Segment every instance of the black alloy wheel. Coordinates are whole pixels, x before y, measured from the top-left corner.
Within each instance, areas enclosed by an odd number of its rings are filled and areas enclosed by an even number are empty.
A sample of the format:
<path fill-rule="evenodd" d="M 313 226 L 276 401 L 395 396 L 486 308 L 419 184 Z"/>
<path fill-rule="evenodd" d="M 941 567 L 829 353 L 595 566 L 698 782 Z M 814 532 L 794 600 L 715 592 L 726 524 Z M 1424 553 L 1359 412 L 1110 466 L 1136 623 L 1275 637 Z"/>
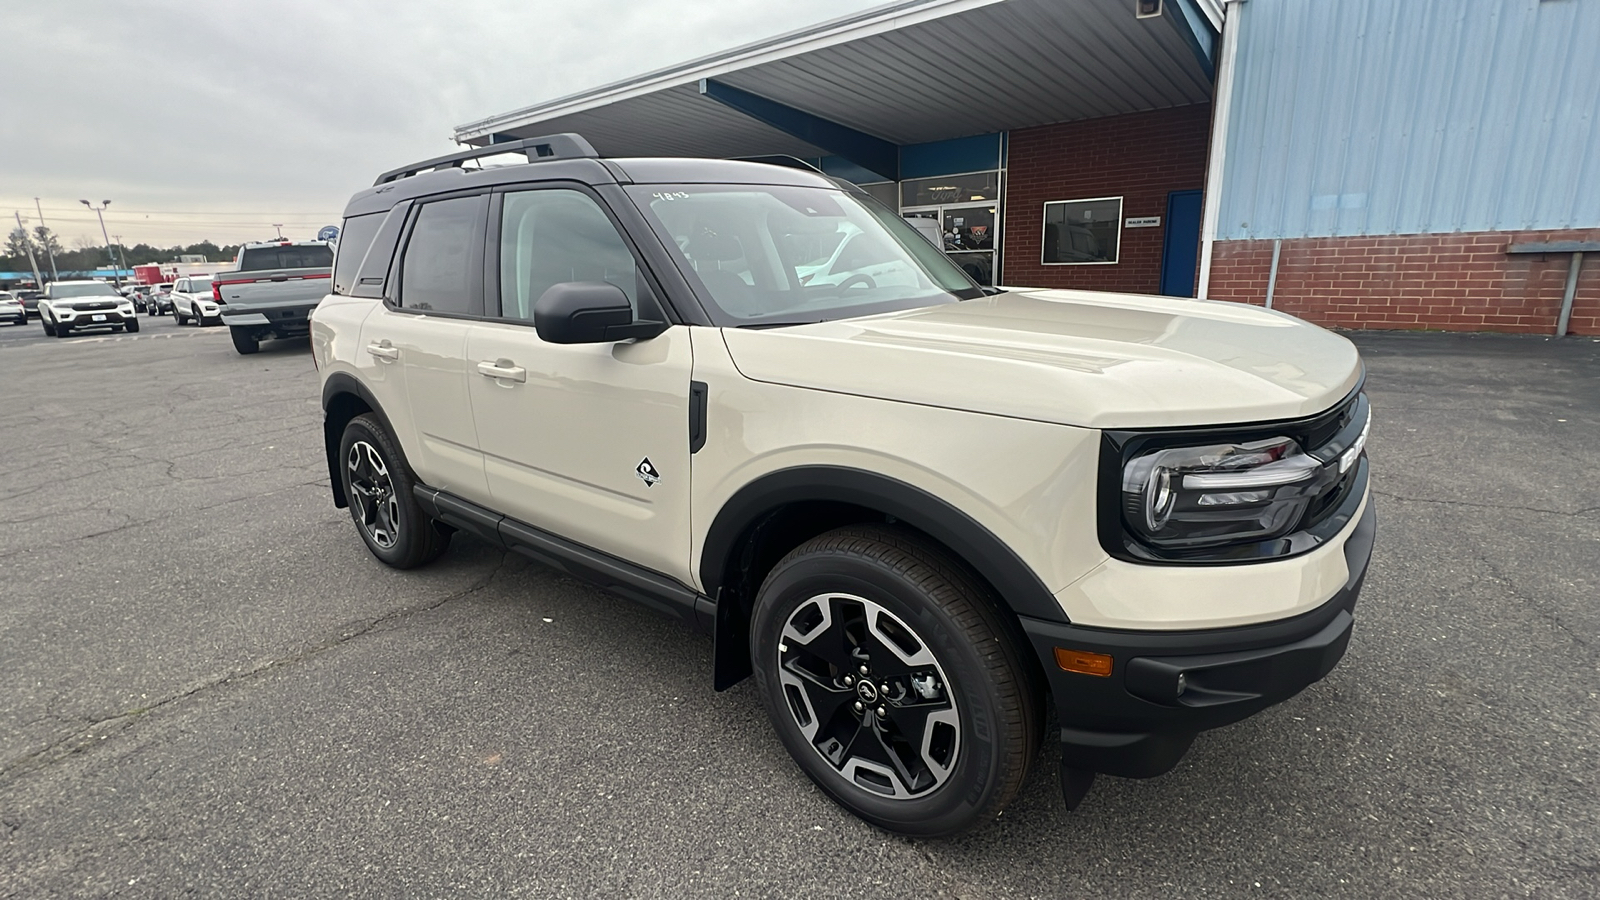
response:
<path fill-rule="evenodd" d="M 381 561 L 395 568 L 407 569 L 426 564 L 437 558 L 448 547 L 450 532 L 430 519 L 417 504 L 414 494 L 415 479 L 394 441 L 382 424 L 370 413 L 351 419 L 345 429 L 340 449 L 344 487 L 352 518 L 369 550 Z"/>
<path fill-rule="evenodd" d="M 1039 745 L 1042 711 L 1037 679 L 994 600 L 972 575 L 919 535 L 882 526 L 853 526 L 819 536 L 798 547 L 775 566 L 758 593 L 750 631 L 753 667 L 772 725 L 798 765 L 840 805 L 877 826 L 907 835 L 943 837 L 992 819 L 1018 793 Z"/>

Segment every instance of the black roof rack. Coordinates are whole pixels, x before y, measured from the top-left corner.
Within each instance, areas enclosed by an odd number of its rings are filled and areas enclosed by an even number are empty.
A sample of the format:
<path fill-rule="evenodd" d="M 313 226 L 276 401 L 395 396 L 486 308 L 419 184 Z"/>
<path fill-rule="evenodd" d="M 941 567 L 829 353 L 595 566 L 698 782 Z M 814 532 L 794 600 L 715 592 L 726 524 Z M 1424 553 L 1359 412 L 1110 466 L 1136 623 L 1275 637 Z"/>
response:
<path fill-rule="evenodd" d="M 422 161 L 383 173 L 373 185 L 380 185 L 424 172 L 445 168 L 458 168 L 467 160 L 515 152 L 522 152 L 530 163 L 554 159 L 583 158 L 598 158 L 599 154 L 586 139 L 575 133 L 561 133 L 551 135 L 491 144 Z"/>

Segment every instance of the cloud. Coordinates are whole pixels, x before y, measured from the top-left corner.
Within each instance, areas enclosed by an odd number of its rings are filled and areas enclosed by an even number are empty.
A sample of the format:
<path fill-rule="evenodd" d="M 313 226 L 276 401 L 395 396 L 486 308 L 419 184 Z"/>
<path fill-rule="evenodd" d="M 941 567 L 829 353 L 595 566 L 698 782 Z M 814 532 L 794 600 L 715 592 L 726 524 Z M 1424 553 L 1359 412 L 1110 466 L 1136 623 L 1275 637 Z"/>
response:
<path fill-rule="evenodd" d="M 126 243 L 226 242 L 270 236 L 272 223 L 284 223 L 285 236 L 306 237 L 337 218 L 347 198 L 385 169 L 452 150 L 451 129 L 459 124 L 652 70 L 878 4 L 861 0 L 808 0 L 804 5 L 766 0 L 532 0 L 464 0 L 448 3 L 282 0 L 276 3 L 77 0 L 0 0 L 0 16 L 8 25 L 6 113 L 0 120 L 0 212 L 35 218 L 33 197 L 41 196 L 46 221 L 69 243 L 80 236 L 100 241 L 97 221 L 76 201 L 112 199 L 105 224 Z"/>

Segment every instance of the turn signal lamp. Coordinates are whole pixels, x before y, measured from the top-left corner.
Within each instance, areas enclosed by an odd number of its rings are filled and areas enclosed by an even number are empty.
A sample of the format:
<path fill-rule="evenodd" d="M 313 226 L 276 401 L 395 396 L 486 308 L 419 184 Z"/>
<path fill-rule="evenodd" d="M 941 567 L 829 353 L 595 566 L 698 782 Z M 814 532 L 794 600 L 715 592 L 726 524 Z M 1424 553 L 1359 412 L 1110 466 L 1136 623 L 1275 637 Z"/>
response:
<path fill-rule="evenodd" d="M 1113 659 L 1112 655 L 1073 650 L 1058 647 L 1053 650 L 1059 667 L 1066 671 L 1101 677 L 1111 677 L 1113 666 Z"/>

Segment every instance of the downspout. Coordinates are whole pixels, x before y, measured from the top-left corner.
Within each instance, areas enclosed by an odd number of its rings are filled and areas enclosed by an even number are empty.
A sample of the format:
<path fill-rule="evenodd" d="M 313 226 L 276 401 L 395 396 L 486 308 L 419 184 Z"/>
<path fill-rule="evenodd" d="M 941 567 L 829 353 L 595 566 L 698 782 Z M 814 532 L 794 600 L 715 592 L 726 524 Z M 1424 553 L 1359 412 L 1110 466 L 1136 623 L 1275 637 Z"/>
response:
<path fill-rule="evenodd" d="M 1205 186 L 1197 299 L 1208 299 L 1213 250 L 1219 223 L 1227 142 L 1234 87 L 1239 26 L 1239 6 L 1246 0 L 1227 0 L 1222 29 L 1222 48 L 1218 62 L 1209 157 Z"/>

